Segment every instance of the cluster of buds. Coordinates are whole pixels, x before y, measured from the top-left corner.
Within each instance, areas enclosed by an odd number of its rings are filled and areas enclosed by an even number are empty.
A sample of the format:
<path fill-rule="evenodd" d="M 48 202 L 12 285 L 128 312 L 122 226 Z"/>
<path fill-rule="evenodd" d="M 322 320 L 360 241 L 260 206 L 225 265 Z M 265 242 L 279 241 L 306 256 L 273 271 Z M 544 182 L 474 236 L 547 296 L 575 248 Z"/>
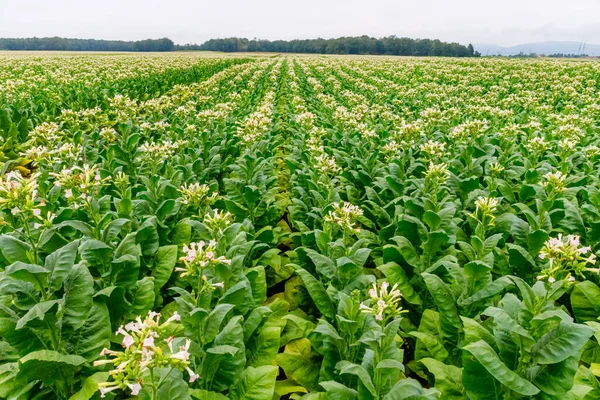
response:
<path fill-rule="evenodd" d="M 565 237 L 560 233 L 557 238 L 550 238 L 544 245 L 538 256 L 543 260 L 548 260 L 548 267 L 542 271 L 542 274 L 538 276 L 538 280 L 547 279 L 551 284 L 558 279 L 566 279 L 570 281 L 574 281 L 576 276 L 584 278 L 584 272 L 588 271 L 595 273 L 599 273 L 600 269 L 596 268 L 588 268 L 587 265 L 596 263 L 596 258 L 595 254 L 591 253 L 591 247 L 587 246 L 580 246 L 580 237 L 576 235 L 568 235 Z"/>
<path fill-rule="evenodd" d="M 94 196 L 98 194 L 101 188 L 106 185 L 109 178 L 102 179 L 98 170 L 97 166 L 85 164 L 83 167 L 75 166 L 71 168 L 65 168 L 58 174 L 54 173 L 52 174 L 57 180 L 56 185 L 64 188 L 64 197 L 70 202 L 76 202 L 80 199 L 89 202 Z"/>
<path fill-rule="evenodd" d="M 479 221 L 486 229 L 494 226 L 494 222 L 495 218 L 494 214 L 497 212 L 497 207 L 499 202 L 496 198 L 479 196 L 475 202 L 475 212 L 469 215 Z"/>
<path fill-rule="evenodd" d="M 39 215 L 41 212 L 37 207 L 36 202 L 38 195 L 37 189 L 38 187 L 37 178 L 40 174 L 35 174 L 27 178 L 23 177 L 18 171 L 12 171 L 5 175 L 4 180 L 0 175 L 0 207 L 6 209 L 10 209 L 11 214 L 16 215 L 22 213 L 31 213 Z"/>
<path fill-rule="evenodd" d="M 211 213 L 206 214 L 203 221 L 205 225 L 214 237 L 218 237 L 222 235 L 225 230 L 234 222 L 234 216 L 230 212 L 226 211 L 220 211 L 217 209 L 213 209 Z"/>
<path fill-rule="evenodd" d="M 468 142 L 475 138 L 482 136 L 489 128 L 489 124 L 487 120 L 472 120 L 463 123 L 453 128 L 449 135 L 451 139 Z"/>
<path fill-rule="evenodd" d="M 31 144 L 45 145 L 53 143 L 59 140 L 63 134 L 60 129 L 57 123 L 53 122 L 44 122 L 33 129 L 29 134 Z"/>
<path fill-rule="evenodd" d="M 420 150 L 427 155 L 428 158 L 432 159 L 436 157 L 442 157 L 446 150 L 446 145 L 447 144 L 430 140 L 425 143 L 420 145 Z"/>
<path fill-rule="evenodd" d="M 355 224 L 358 217 L 363 215 L 363 210 L 358 207 L 351 204 L 351 203 L 344 201 L 332 204 L 333 211 L 331 209 L 324 218 L 325 222 L 337 225 L 345 231 L 356 233 L 360 232 L 360 228 L 356 227 Z"/>
<path fill-rule="evenodd" d="M 178 190 L 181 195 L 182 203 L 189 206 L 199 207 L 202 206 L 208 206 L 214 204 L 218 198 L 218 192 L 214 192 L 209 195 L 210 190 L 209 186 L 205 184 L 194 183 L 192 184 L 185 184 L 181 186 Z"/>
<path fill-rule="evenodd" d="M 361 312 L 372 314 L 377 321 L 386 321 L 390 318 L 398 317 L 400 314 L 408 312 L 407 310 L 403 310 L 400 304 L 401 297 L 402 297 L 401 293 L 398 289 L 398 285 L 394 284 L 391 288 L 388 282 L 384 281 L 377 288 L 377 284 L 373 283 L 373 287 L 368 291 L 369 297 L 369 304 L 361 303 L 360 308 Z"/>
<path fill-rule="evenodd" d="M 115 129 L 108 127 L 103 127 L 99 133 L 100 138 L 106 142 L 108 143 L 112 143 L 116 141 L 119 137 L 119 135 Z"/>
<path fill-rule="evenodd" d="M 295 119 L 296 123 L 302 128 L 308 131 L 309 130 L 314 126 L 314 123 L 316 118 L 314 114 L 310 112 L 304 112 L 304 113 L 297 115 Z"/>
<path fill-rule="evenodd" d="M 188 245 L 183 245 L 183 252 L 184 254 L 179 260 L 184 263 L 184 267 L 176 267 L 174 272 L 181 272 L 181 277 L 190 276 L 201 276 L 204 269 L 215 266 L 219 264 L 230 264 L 232 261 L 223 256 L 217 256 L 217 245 L 216 241 L 212 240 L 207 244 L 205 241 L 193 242 Z"/>
<path fill-rule="evenodd" d="M 130 183 L 128 175 L 127 175 L 121 171 L 118 171 L 113 178 L 113 182 L 116 187 L 123 193 L 127 192 L 127 191 L 130 187 Z"/>
<path fill-rule="evenodd" d="M 488 165 L 489 171 L 492 175 L 493 176 L 498 176 L 506 169 L 498 162 L 493 162 Z"/>
<path fill-rule="evenodd" d="M 337 165 L 335 157 L 331 156 L 323 152 L 315 157 L 316 165 L 316 169 L 318 172 L 327 176 L 332 176 L 336 174 L 341 171 L 341 167 Z"/>
<path fill-rule="evenodd" d="M 539 137 L 536 136 L 530 140 L 525 144 L 526 149 L 531 152 L 534 153 L 539 153 L 544 151 L 548 149 L 550 145 L 543 138 Z"/>
<path fill-rule="evenodd" d="M 425 178 L 426 188 L 436 188 L 445 183 L 449 176 L 448 164 L 444 163 L 436 164 L 430 162 L 425 174 Z"/>
<path fill-rule="evenodd" d="M 544 189 L 550 192 L 554 191 L 559 193 L 564 191 L 565 187 L 564 182 L 567 176 L 561 172 L 558 171 L 554 173 L 548 173 L 544 175 L 545 181 L 541 185 Z"/>
<path fill-rule="evenodd" d="M 152 142 L 150 143 L 145 143 L 137 149 L 140 154 L 138 159 L 143 161 L 154 162 L 159 162 L 165 160 L 174 155 L 176 151 L 183 147 L 187 143 L 184 141 L 178 141 L 174 142 L 166 141 L 160 144 Z"/>
<path fill-rule="evenodd" d="M 383 146 L 382 151 L 387 161 L 389 161 L 392 159 L 397 156 L 400 151 L 401 147 L 400 147 L 399 143 L 394 140 L 391 140 Z"/>
<path fill-rule="evenodd" d="M 184 345 L 175 350 L 173 344 L 174 338 L 168 335 L 170 324 L 181 319 L 176 312 L 160 325 L 160 314 L 151 310 L 143 321 L 139 315 L 136 320 L 120 327 L 115 334 L 123 336 L 122 344 L 124 351 L 115 351 L 105 348 L 99 355 L 112 358 L 95 361 L 94 366 L 111 364 L 116 368 L 108 372 L 112 380 L 98 384 L 102 398 L 108 393 L 117 390 L 130 390 L 132 395 L 138 395 L 144 384 L 155 386 L 155 382 L 145 382 L 144 372 L 157 368 L 172 368 L 187 372 L 189 376 L 189 382 L 193 382 L 200 377 L 190 369 L 190 357 L 189 348 L 191 343 L 189 339 L 185 341 Z"/>

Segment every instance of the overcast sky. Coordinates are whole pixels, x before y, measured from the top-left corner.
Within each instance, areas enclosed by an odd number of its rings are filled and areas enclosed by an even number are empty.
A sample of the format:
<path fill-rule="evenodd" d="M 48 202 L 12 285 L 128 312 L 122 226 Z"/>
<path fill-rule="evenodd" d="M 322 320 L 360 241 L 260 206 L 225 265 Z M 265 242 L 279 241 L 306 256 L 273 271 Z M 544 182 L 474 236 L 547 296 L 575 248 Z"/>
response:
<path fill-rule="evenodd" d="M 450 41 L 512 45 L 536 41 L 563 40 L 585 41 L 600 44 L 600 0 L 294 0 L 167 0 L 0 0 L 0 37 L 60 36 L 65 37 L 136 40 L 148 38 L 169 37 L 177 43 L 199 43 L 210 38 L 234 36 L 269 39 L 283 39 L 349 36 L 365 34 L 378 37 L 392 35 L 420 38 L 435 38 Z"/>

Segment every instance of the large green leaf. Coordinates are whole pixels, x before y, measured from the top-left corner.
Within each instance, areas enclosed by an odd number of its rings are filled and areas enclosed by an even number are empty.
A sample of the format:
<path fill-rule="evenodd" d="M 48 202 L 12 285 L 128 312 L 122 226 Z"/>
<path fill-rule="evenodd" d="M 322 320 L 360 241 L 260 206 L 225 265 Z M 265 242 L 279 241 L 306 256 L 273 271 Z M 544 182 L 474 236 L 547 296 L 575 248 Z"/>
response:
<path fill-rule="evenodd" d="M 270 366 L 266 365 L 255 368 L 253 367 L 248 367 L 243 374 L 239 384 L 231 391 L 228 397 L 232 400 L 263 400 L 272 399 L 275 388 L 275 381 L 278 374 L 278 368 L 275 366 Z"/>
<path fill-rule="evenodd" d="M 418 293 L 414 289 L 403 268 L 394 262 L 389 262 L 378 267 L 377 268 L 382 271 L 391 285 L 398 284 L 398 287 L 403 296 L 409 303 L 420 306 L 422 305 L 422 301 Z"/>
<path fill-rule="evenodd" d="M 335 314 L 335 309 L 331 298 L 325 289 L 322 283 L 315 278 L 307 271 L 301 268 L 296 268 L 296 273 L 300 276 L 308 292 L 321 313 L 328 318 L 333 318 Z"/>
<path fill-rule="evenodd" d="M 468 352 L 497 380 L 509 389 L 519 394 L 526 396 L 533 396 L 539 393 L 539 389 L 531 383 L 508 368 L 500 359 L 492 347 L 482 340 L 467 345 L 462 349 Z"/>
<path fill-rule="evenodd" d="M 104 302 L 95 301 L 89 311 L 88 315 L 83 322 L 82 326 L 74 333 L 65 346 L 69 353 L 80 355 L 90 362 L 98 358 L 103 348 L 109 348 L 112 333 L 108 308 Z"/>
<path fill-rule="evenodd" d="M 577 321 L 581 323 L 588 321 L 596 321 L 600 313 L 600 288 L 594 283 L 590 281 L 584 281 L 582 282 L 578 282 L 573 288 L 570 298 L 574 316 Z"/>
<path fill-rule="evenodd" d="M 48 279 L 50 289 L 56 291 L 60 289 L 65 279 L 69 274 L 75 263 L 77 255 L 77 251 L 79 244 L 79 240 L 76 240 L 60 248 L 46 257 L 44 267 L 50 271 L 50 275 Z"/>
<path fill-rule="evenodd" d="M 302 338 L 290 342 L 286 345 L 283 353 L 277 354 L 276 359 L 277 364 L 283 369 L 287 377 L 294 380 L 303 386 L 310 390 L 316 389 L 319 376 L 319 357 L 313 352 L 310 340 Z"/>
<path fill-rule="evenodd" d="M 19 370 L 15 379 L 24 383 L 38 380 L 43 382 L 49 384 L 55 381 L 64 381 L 70 378 L 75 372 L 79 371 L 86 362 L 85 358 L 75 355 L 66 355 L 50 350 L 43 350 L 30 353 L 18 361 Z"/>
<path fill-rule="evenodd" d="M 30 256 L 32 253 L 32 249 L 29 244 L 9 235 L 0 235 L 0 251 L 3 257 L 7 260 L 9 264 L 19 261 L 25 263 L 33 262 L 31 261 Z"/>
<path fill-rule="evenodd" d="M 177 255 L 178 249 L 176 245 L 169 245 L 158 248 L 154 256 L 155 258 L 152 274 L 154 278 L 154 288 L 157 293 L 167 282 L 171 276 L 177 260 Z"/>
<path fill-rule="evenodd" d="M 574 354 L 578 353 L 586 342 L 594 333 L 594 329 L 584 325 L 561 321 L 559 325 L 540 338 L 533 348 L 534 361 L 540 364 L 553 364 L 563 361 Z"/>
<path fill-rule="evenodd" d="M 64 285 L 63 308 L 63 327 L 67 326 L 74 330 L 79 329 L 83 324 L 86 317 L 87 317 L 92 306 L 94 290 L 93 285 L 93 278 L 84 262 L 74 266 L 65 280 Z"/>
<path fill-rule="evenodd" d="M 280 345 L 281 328 L 277 327 L 271 327 L 267 326 L 262 328 L 256 338 L 253 344 L 248 346 L 247 365 L 255 367 L 272 364 L 278 352 Z"/>

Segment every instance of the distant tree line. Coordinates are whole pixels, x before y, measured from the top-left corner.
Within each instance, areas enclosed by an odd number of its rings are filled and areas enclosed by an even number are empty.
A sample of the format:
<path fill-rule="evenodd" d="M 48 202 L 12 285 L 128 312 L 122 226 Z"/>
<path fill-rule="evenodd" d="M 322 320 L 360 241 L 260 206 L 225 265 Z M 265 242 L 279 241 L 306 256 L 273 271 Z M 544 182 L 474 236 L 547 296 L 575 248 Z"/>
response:
<path fill-rule="evenodd" d="M 114 51 L 137 52 L 166 52 L 175 50 L 175 46 L 172 40 L 167 38 L 155 39 L 151 39 L 135 41 L 99 40 L 91 39 L 75 39 L 55 37 L 35 38 L 0 38 L 0 50 L 49 50 L 72 51 Z"/>
<path fill-rule="evenodd" d="M 343 37 L 332 39 L 311 39 L 286 41 L 280 40 L 275 41 L 240 38 L 235 37 L 209 40 L 196 48 L 203 50 L 230 52 L 267 52 L 290 53 L 339 54 L 399 55 L 404 56 L 439 56 L 468 57 L 477 56 L 481 54 L 476 52 L 471 44 L 467 46 L 456 43 L 449 43 L 438 40 L 402 38 L 391 36 L 380 38 L 365 36 L 358 37 Z M 195 46 L 187 45 L 190 50 Z"/>

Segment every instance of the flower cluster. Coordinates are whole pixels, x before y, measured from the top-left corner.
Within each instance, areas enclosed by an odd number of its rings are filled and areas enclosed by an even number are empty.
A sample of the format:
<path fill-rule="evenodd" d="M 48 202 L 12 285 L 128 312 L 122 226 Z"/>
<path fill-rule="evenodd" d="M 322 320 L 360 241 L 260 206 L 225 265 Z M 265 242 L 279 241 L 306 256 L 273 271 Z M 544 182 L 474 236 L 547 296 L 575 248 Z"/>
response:
<path fill-rule="evenodd" d="M 183 141 L 178 141 L 174 142 L 170 141 L 165 141 L 162 143 L 145 143 L 138 148 L 139 155 L 137 159 L 144 161 L 157 163 L 165 160 L 174 155 L 176 151 L 183 147 L 186 143 Z"/>
<path fill-rule="evenodd" d="M 327 176 L 331 176 L 336 174 L 341 171 L 341 167 L 337 165 L 335 157 L 327 155 L 326 153 L 322 153 L 315 157 L 315 167 L 317 171 Z"/>
<path fill-rule="evenodd" d="M 132 395 L 138 395 L 145 384 L 154 386 L 156 382 L 148 382 L 149 378 L 144 372 L 158 368 L 172 368 L 187 372 L 189 376 L 189 382 L 193 382 L 200 376 L 191 370 L 189 349 L 191 342 L 187 338 L 185 344 L 176 349 L 174 347 L 174 337 L 168 335 L 170 325 L 181 318 L 176 312 L 160 325 L 160 314 L 151 310 L 143 321 L 139 315 L 134 321 L 122 326 L 117 330 L 116 335 L 123 335 L 122 343 L 124 351 L 115 351 L 104 348 L 100 354 L 112 358 L 95 361 L 94 366 L 112 364 L 115 368 L 109 371 L 112 380 L 98 384 L 102 398 L 108 393 L 117 390 L 130 390 Z"/>
<path fill-rule="evenodd" d="M 18 171 L 12 171 L 5 175 L 4 180 L 0 175 L 0 206 L 6 209 L 10 209 L 11 214 L 16 215 L 22 213 L 32 212 L 34 215 L 39 216 L 41 212 L 37 207 L 36 203 L 38 195 L 38 186 L 37 179 L 39 175 L 35 174 L 27 178 L 23 177 Z"/>
<path fill-rule="evenodd" d="M 427 188 L 436 188 L 445 183 L 449 176 L 448 164 L 444 163 L 436 164 L 430 162 L 425 174 L 425 180 Z"/>
<path fill-rule="evenodd" d="M 401 293 L 398 289 L 398 284 L 394 284 L 390 289 L 389 283 L 385 281 L 380 284 L 378 289 L 377 284 L 373 283 L 373 287 L 368 291 L 369 297 L 368 304 L 362 303 L 360 305 L 360 310 L 365 313 L 369 313 L 373 315 L 377 321 L 385 321 L 389 318 L 393 318 L 409 311 L 403 310 L 400 304 L 401 297 L 402 297 Z"/>
<path fill-rule="evenodd" d="M 192 184 L 185 184 L 181 186 L 178 190 L 181 195 L 182 203 L 186 205 L 191 206 L 197 207 L 210 205 L 214 204 L 218 197 L 218 192 L 213 192 L 209 194 L 210 190 L 209 186 L 205 184 L 194 183 Z"/>
<path fill-rule="evenodd" d="M 429 158 L 442 157 L 446 150 L 446 144 L 430 140 L 425 143 L 420 145 L 420 150 L 426 154 Z"/>
<path fill-rule="evenodd" d="M 69 202 L 90 201 L 94 196 L 98 194 L 101 188 L 106 185 L 109 178 L 102 179 L 97 166 L 85 164 L 83 167 L 75 166 L 71 168 L 65 168 L 59 173 L 51 174 L 57 178 L 56 184 L 64 189 L 64 196 Z"/>
<path fill-rule="evenodd" d="M 587 246 L 581 246 L 580 237 L 576 235 L 568 235 L 565 237 L 560 233 L 557 238 L 550 238 L 544 245 L 538 256 L 543 260 L 548 260 L 548 265 L 538 277 L 538 280 L 545 279 L 552 283 L 559 279 L 566 279 L 574 282 L 576 276 L 584 278 L 584 272 L 588 271 L 595 273 L 599 273 L 599 268 L 588 268 L 587 265 L 596 263 L 596 258 L 595 254 L 591 253 L 591 247 Z"/>
<path fill-rule="evenodd" d="M 217 256 L 217 245 L 216 241 L 212 240 L 207 244 L 205 241 L 193 242 L 188 245 L 183 245 L 183 251 L 184 255 L 179 259 L 184 263 L 184 267 L 176 267 L 175 272 L 182 272 L 181 277 L 190 276 L 202 276 L 202 273 L 205 268 L 213 267 L 221 263 L 226 264 L 230 264 L 232 261 L 223 256 Z"/>
<path fill-rule="evenodd" d="M 218 237 L 222 235 L 225 230 L 234 222 L 234 216 L 230 212 L 226 211 L 220 211 L 217 209 L 213 209 L 211 213 L 206 214 L 203 221 L 205 225 L 214 237 Z"/>
<path fill-rule="evenodd" d="M 565 187 L 564 183 L 567 176 L 558 170 L 557 172 L 553 173 L 548 173 L 544 175 L 545 181 L 540 185 L 545 189 L 550 192 L 552 191 L 556 192 L 560 192 L 564 191 Z"/>
<path fill-rule="evenodd" d="M 363 215 L 363 210 L 357 206 L 345 201 L 341 201 L 332 205 L 333 210 L 330 210 L 324 218 L 325 222 L 337 225 L 343 229 L 355 233 L 360 232 L 360 228 L 355 226 L 358 217 Z"/>

